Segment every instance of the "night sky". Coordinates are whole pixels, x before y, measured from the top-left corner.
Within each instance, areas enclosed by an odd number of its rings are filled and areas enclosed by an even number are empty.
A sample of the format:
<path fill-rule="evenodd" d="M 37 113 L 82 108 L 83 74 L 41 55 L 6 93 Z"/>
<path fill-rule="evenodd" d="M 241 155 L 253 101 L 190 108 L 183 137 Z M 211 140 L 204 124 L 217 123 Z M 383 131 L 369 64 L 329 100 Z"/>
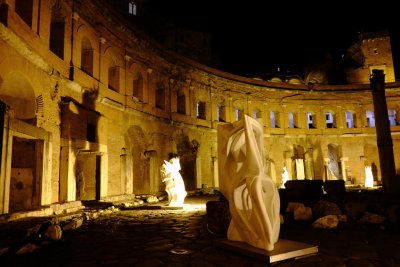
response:
<path fill-rule="evenodd" d="M 362 31 L 366 32 L 388 30 L 391 34 L 392 48 L 396 63 L 400 47 L 399 42 L 399 31 L 400 19 L 390 14 L 395 10 L 394 1 L 387 5 L 384 1 L 363 1 L 359 3 L 352 1 L 320 1 L 316 3 L 305 3 L 305 1 L 287 1 L 281 0 L 276 2 L 268 0 L 258 1 L 251 1 L 171 0 L 150 0 L 149 11 L 172 20 L 178 25 L 211 32 L 214 52 L 218 54 L 221 60 L 220 69 L 233 73 L 242 74 L 263 71 L 274 71 L 279 67 L 281 71 L 301 72 L 305 66 L 319 60 L 326 52 L 330 52 L 335 58 L 340 58 L 351 44 L 357 40 L 358 33 Z"/>

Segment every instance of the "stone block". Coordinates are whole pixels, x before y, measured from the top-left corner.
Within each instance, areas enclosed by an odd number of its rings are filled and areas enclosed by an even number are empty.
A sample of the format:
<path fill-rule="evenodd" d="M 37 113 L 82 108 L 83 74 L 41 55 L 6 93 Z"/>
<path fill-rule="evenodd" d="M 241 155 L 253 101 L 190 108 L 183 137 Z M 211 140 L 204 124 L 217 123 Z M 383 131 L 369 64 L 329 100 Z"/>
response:
<path fill-rule="evenodd" d="M 226 236 L 230 221 L 231 220 L 229 208 L 229 204 L 227 200 L 219 200 L 217 201 L 209 201 L 206 203 L 207 221 L 207 227 L 210 232 L 217 235 Z"/>
<path fill-rule="evenodd" d="M 285 186 L 286 190 L 285 194 L 288 198 L 293 197 L 315 198 L 317 198 L 322 197 L 323 191 L 322 192 L 322 187 L 323 181 L 321 180 L 290 180 L 285 183 Z"/>
<path fill-rule="evenodd" d="M 345 189 L 345 181 L 343 180 L 328 180 L 323 183 L 323 187 L 324 191 L 328 194 L 335 195 L 341 195 L 345 194 L 346 190 Z"/>

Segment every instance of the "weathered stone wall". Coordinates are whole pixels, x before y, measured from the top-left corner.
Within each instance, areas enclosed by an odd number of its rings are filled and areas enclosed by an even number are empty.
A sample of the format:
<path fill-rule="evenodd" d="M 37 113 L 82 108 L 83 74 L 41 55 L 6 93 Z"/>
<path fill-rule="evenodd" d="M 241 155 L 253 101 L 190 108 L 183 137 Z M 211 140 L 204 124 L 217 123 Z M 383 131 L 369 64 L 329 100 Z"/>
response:
<path fill-rule="evenodd" d="M 349 69 L 347 72 L 347 81 L 350 83 L 369 83 L 369 78 L 372 73 L 372 69 L 379 69 L 384 71 L 385 77 L 385 82 L 394 82 L 395 80 L 394 66 L 393 61 L 391 43 L 390 36 L 388 32 L 378 32 L 376 33 L 362 33 L 359 41 L 360 53 L 364 57 L 364 61 L 361 67 L 353 69 Z"/>
<path fill-rule="evenodd" d="M 265 151 L 269 175 L 280 185 L 283 166 L 287 166 L 292 178 L 294 173 L 293 160 L 297 157 L 304 158 L 306 179 L 327 179 L 328 144 L 338 146 L 339 157 L 344 163 L 347 183 L 363 184 L 365 165 L 376 163 L 378 179 L 380 174 L 375 129 L 367 125 L 366 110 L 373 110 L 369 85 L 326 86 L 321 85 L 311 86 L 264 82 L 222 72 L 199 64 L 167 51 L 132 28 L 100 1 L 79 1 L 72 12 L 72 1 L 62 1 L 62 10 L 66 16 L 63 60 L 48 50 L 49 28 L 52 1 L 42 1 L 40 12 L 33 20 L 40 21 L 36 28 L 25 25 L 14 11 L 14 1 L 10 0 L 5 24 L 0 22 L 0 99 L 10 106 L 12 116 L 48 133 L 50 148 L 44 158 L 47 165 L 50 184 L 44 184 L 42 194 L 49 196 L 52 202 L 75 200 L 80 188 L 76 162 L 82 161 L 81 153 L 91 154 L 90 163 L 81 168 L 97 179 L 92 187 L 101 187 L 93 198 L 135 193 L 139 194 L 156 193 L 165 189 L 160 171 L 163 161 L 177 154 L 181 159 L 181 173 L 189 191 L 204 187 L 219 187 L 215 168 L 218 159 L 216 138 L 218 125 L 235 121 L 237 114 L 255 116 L 263 122 L 265 133 Z M 400 112 L 400 100 L 397 92 L 400 84 L 387 84 L 388 108 Z M 82 70 L 82 44 L 91 45 L 93 53 L 91 71 Z M 400 166 L 400 125 L 391 127 L 397 166 Z M 355 128 L 348 128 L 345 117 L 347 111 L 353 112 Z M 333 129 L 326 125 L 326 112 L 333 114 L 335 120 Z M 314 113 L 315 128 L 308 129 L 307 112 Z M 198 102 L 205 104 L 205 118 L 198 118 Z M 295 128 L 289 128 L 288 113 L 296 114 Z M 276 113 L 277 127 L 271 127 L 270 112 Z M 224 106 L 222 117 L 218 118 L 217 106 Z M 4 155 L 1 160 L 9 161 L 13 155 Z M 108 86 L 111 79 L 114 83 L 115 89 Z M 1 179 L 7 182 L 10 178 L 3 175 Z"/>

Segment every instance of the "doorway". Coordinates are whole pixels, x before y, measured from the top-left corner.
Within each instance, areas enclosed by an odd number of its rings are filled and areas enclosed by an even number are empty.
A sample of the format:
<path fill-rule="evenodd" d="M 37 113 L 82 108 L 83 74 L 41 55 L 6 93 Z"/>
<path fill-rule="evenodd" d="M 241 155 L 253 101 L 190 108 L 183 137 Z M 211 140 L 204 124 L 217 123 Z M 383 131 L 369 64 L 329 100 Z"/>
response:
<path fill-rule="evenodd" d="M 43 142 L 35 139 L 28 139 L 14 136 L 12 143 L 11 175 L 10 180 L 9 211 L 10 212 L 18 212 L 31 210 L 40 207 L 41 191 L 41 179 L 42 175 L 41 172 L 42 166 Z"/>
<path fill-rule="evenodd" d="M 100 200 L 100 193 L 101 159 L 101 155 L 99 155 L 95 152 L 80 152 L 77 156 L 75 169 L 76 173 L 76 200 Z"/>

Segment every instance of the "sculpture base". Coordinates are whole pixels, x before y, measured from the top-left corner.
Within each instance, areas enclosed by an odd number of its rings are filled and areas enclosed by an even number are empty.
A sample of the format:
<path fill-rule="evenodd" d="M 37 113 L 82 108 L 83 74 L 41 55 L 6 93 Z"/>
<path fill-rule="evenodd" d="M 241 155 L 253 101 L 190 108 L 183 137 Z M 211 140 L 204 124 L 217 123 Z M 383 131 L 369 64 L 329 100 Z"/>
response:
<path fill-rule="evenodd" d="M 128 210 L 158 210 L 162 209 L 169 210 L 180 210 L 184 208 L 181 206 L 170 206 L 152 205 L 145 205 L 143 206 L 137 206 L 133 207 L 123 208 L 121 209 Z"/>
<path fill-rule="evenodd" d="M 242 254 L 248 256 L 270 263 L 291 259 L 296 259 L 304 257 L 309 256 L 315 255 L 318 251 L 318 246 L 308 244 L 300 242 L 282 239 L 277 240 L 279 241 L 274 245 L 274 250 L 270 251 L 266 251 L 252 246 L 244 242 L 235 241 L 231 241 L 226 239 L 220 239 L 215 241 L 215 245 L 225 249 L 231 250 Z"/>

